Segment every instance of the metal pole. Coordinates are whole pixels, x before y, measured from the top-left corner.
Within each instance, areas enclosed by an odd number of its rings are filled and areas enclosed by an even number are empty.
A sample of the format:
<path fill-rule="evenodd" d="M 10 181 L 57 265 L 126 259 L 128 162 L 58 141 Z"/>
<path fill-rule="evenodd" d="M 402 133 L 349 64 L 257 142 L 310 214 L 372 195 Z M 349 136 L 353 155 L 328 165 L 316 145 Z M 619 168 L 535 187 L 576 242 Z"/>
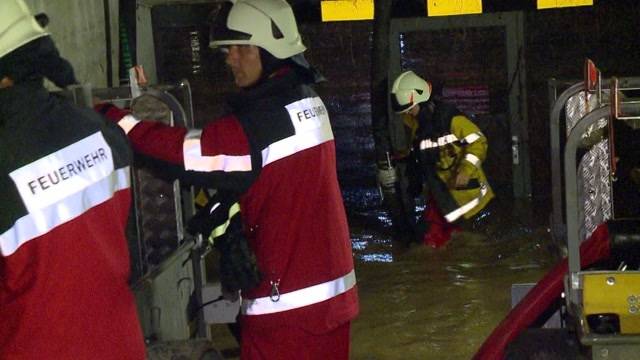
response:
<path fill-rule="evenodd" d="M 564 154 L 564 170 L 566 179 L 565 190 L 567 233 L 567 238 L 570 290 L 569 298 L 572 303 L 578 303 L 577 290 L 579 286 L 579 280 L 577 274 L 581 269 L 580 255 L 579 251 L 580 243 L 579 233 L 578 214 L 577 171 L 577 151 L 582 142 L 582 137 L 588 128 L 602 118 L 609 117 L 610 113 L 610 106 L 605 106 L 594 110 L 583 117 L 574 127 L 568 137 Z"/>
<path fill-rule="evenodd" d="M 564 239 L 566 234 L 565 223 L 563 217 L 563 200 L 562 196 L 563 180 L 561 168 L 562 168 L 561 153 L 561 139 L 565 138 L 565 129 L 560 129 L 560 116 L 565 107 L 566 103 L 570 98 L 584 89 L 584 81 L 571 86 L 563 92 L 556 100 L 551 110 L 550 117 L 550 135 L 551 157 L 551 175 L 552 197 L 552 212 L 551 227 L 553 240 Z"/>

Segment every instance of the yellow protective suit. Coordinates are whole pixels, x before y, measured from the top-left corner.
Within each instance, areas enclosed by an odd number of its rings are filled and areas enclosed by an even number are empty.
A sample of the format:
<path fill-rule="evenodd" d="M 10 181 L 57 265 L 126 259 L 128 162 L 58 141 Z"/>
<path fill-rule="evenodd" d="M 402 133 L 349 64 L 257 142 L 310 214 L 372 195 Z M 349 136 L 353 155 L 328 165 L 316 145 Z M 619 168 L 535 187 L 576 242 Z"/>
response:
<path fill-rule="evenodd" d="M 485 207 L 495 195 L 488 182 L 481 165 L 486 158 L 488 146 L 486 137 L 475 124 L 464 115 L 458 114 L 451 117 L 449 132 L 445 132 L 436 138 L 424 139 L 418 139 L 416 146 L 418 151 L 433 150 L 438 149 L 438 158 L 435 171 L 443 183 L 447 185 L 450 194 L 458 205 L 457 209 L 441 209 L 445 218 L 449 222 L 453 222 L 461 217 L 468 219 L 472 217 Z M 469 184 L 463 188 L 455 188 L 455 178 L 459 172 L 469 175 Z M 407 114 L 404 118 L 405 125 L 415 134 L 417 126 L 417 122 L 415 118 Z"/>

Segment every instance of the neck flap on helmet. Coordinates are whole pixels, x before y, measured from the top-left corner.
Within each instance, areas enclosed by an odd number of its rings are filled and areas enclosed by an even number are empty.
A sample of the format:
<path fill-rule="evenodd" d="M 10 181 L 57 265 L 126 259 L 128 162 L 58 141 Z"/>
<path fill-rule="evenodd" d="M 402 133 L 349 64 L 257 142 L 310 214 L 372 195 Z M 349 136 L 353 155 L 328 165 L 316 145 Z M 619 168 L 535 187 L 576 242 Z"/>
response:
<path fill-rule="evenodd" d="M 44 36 L 28 43 L 0 59 L 0 77 L 8 76 L 16 83 L 18 83 L 37 78 L 44 77 L 50 80 L 57 86 L 61 88 L 78 83 L 72 66 L 67 60 L 61 57 L 53 41 L 50 36 Z"/>

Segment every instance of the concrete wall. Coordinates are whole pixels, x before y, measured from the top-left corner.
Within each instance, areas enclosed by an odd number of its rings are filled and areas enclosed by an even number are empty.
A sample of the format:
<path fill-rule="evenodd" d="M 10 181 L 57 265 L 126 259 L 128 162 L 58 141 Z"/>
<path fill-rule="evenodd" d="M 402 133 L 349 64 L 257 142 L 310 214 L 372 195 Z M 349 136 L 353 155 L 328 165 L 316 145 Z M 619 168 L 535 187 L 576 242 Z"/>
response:
<path fill-rule="evenodd" d="M 52 35 L 61 54 L 73 64 L 78 80 L 83 83 L 90 83 L 96 87 L 107 87 L 107 56 L 106 33 L 107 29 L 111 28 L 111 55 L 113 60 L 114 72 L 117 77 L 118 41 L 118 0 L 25 0 L 34 13 L 44 12 L 51 18 L 47 29 Z M 107 1 L 109 5 L 111 25 L 110 27 L 105 26 L 105 14 L 104 5 Z"/>

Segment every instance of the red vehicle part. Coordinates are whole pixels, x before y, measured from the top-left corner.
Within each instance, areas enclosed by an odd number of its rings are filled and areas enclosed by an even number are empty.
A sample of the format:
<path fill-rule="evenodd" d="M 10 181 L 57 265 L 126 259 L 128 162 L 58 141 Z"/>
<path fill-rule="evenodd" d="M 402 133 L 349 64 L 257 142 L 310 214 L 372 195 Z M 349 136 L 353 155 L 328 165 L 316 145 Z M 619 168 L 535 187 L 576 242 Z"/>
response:
<path fill-rule="evenodd" d="M 568 262 L 565 258 L 548 272 L 506 316 L 504 320 L 499 324 L 485 341 L 473 358 L 473 360 L 490 360 L 503 359 L 506 346 L 535 321 L 554 301 L 560 297 L 563 290 L 563 280 L 568 270 Z M 588 239 L 581 244 L 580 251 L 581 267 L 584 268 L 609 257 L 610 253 L 609 231 L 606 224 L 601 224 Z"/>

